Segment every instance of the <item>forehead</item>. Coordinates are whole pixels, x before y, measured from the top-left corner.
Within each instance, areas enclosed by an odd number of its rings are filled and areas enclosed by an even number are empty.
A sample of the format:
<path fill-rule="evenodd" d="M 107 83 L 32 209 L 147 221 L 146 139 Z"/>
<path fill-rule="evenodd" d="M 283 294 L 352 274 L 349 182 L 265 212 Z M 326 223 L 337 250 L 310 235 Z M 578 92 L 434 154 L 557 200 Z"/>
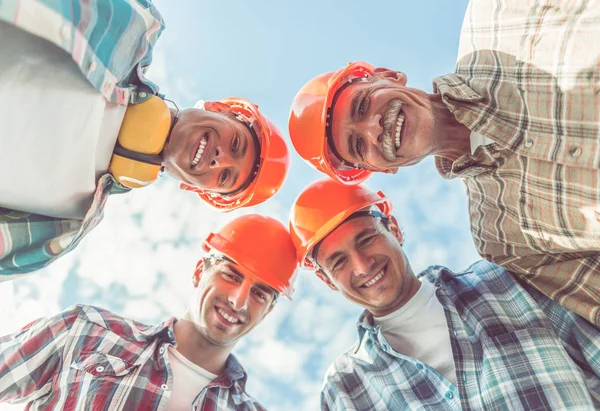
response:
<path fill-rule="evenodd" d="M 371 216 L 360 216 L 362 217 L 351 218 L 345 221 L 336 228 L 326 237 L 322 241 L 319 248 L 319 257 L 323 257 L 344 249 L 353 247 L 355 244 L 355 237 L 365 230 L 372 229 L 377 229 L 377 219 Z"/>

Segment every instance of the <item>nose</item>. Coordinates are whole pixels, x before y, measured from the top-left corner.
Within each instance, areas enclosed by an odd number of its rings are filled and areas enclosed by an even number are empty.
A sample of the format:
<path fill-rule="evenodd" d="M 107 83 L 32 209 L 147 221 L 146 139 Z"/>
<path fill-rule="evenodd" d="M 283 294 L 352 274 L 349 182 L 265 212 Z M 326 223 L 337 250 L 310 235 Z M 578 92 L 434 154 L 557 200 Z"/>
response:
<path fill-rule="evenodd" d="M 366 117 L 358 126 L 358 130 L 369 142 L 373 144 L 377 144 L 381 142 L 383 137 L 383 119 L 381 114 L 377 114 Z"/>
<path fill-rule="evenodd" d="M 234 165 L 234 160 L 229 151 L 225 150 L 220 146 L 216 146 L 214 154 L 212 159 L 208 165 L 212 168 L 223 168 L 228 167 Z"/>
<path fill-rule="evenodd" d="M 354 276 L 364 276 L 369 274 L 375 262 L 375 261 L 372 257 L 365 254 L 359 251 L 354 251 L 350 256 Z"/>
<path fill-rule="evenodd" d="M 246 310 L 248 307 L 248 303 L 250 295 L 251 285 L 245 281 L 237 287 L 232 288 L 228 296 L 228 300 L 232 308 L 236 311 Z"/>

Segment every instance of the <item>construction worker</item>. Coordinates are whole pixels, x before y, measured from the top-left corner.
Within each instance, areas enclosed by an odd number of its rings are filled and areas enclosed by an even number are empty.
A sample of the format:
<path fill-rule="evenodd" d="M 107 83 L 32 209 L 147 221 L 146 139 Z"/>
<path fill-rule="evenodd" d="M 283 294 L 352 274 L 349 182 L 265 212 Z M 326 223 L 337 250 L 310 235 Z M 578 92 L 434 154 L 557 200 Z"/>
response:
<path fill-rule="evenodd" d="M 152 59 L 152 50 L 164 26 L 161 16 L 152 4 L 145 0 L 86 2 L 69 0 L 28 2 L 20 0 L 0 2 L 0 96 L 3 129 L 0 139 L 0 173 L 5 177 L 0 180 L 0 281 L 46 266 L 75 247 L 101 220 L 108 195 L 150 185 L 162 170 L 180 182 L 180 188 L 197 193 L 202 200 L 217 210 L 224 211 L 259 204 L 272 196 L 281 187 L 289 166 L 288 150 L 279 130 L 261 114 L 255 104 L 240 98 L 229 98 L 214 102 L 201 102 L 188 110 L 169 108 L 155 85 L 143 77 Z"/>
<path fill-rule="evenodd" d="M 239 340 L 263 320 L 273 308 L 281 293 L 289 298 L 293 292 L 292 279 L 297 265 L 294 245 L 285 226 L 272 218 L 252 214 L 236 218 L 208 236 L 203 245 L 207 253 L 198 263 L 191 280 L 197 291 L 182 318 L 171 318 L 157 326 L 147 326 L 94 306 L 75 305 L 54 316 L 37 320 L 11 335 L 0 338 L 0 402 L 29 402 L 29 408 L 56 410 L 206 410 L 260 410 L 264 409 L 245 391 L 246 373 L 231 352 Z M 256 232 L 261 232 L 261 242 L 255 241 Z"/>
<path fill-rule="evenodd" d="M 358 322 L 359 342 L 336 360 L 327 372 L 321 396 L 322 410 L 394 410 L 415 409 L 460 410 L 598 409 L 600 405 L 600 331 L 580 317 L 542 294 L 526 283 L 520 284 L 511 273 L 498 266 L 484 260 L 475 263 L 465 271 L 457 274 L 442 266 L 433 266 L 416 276 L 403 249 L 404 238 L 389 201 L 382 192 L 376 193 L 360 186 L 347 186 L 328 179 L 313 183 L 304 189 L 293 204 L 290 219 L 290 230 L 300 264 L 314 271 L 332 290 L 341 292 L 345 298 L 365 308 Z"/>
<path fill-rule="evenodd" d="M 472 236 L 481 256 L 508 269 L 554 300 L 600 326 L 600 83 L 600 4 L 591 0 L 576 2 L 548 1 L 543 5 L 495 0 L 472 0 L 468 7 L 461 34 L 456 72 L 435 79 L 433 93 L 411 88 L 404 73 L 357 61 L 336 71 L 319 75 L 304 85 L 293 101 L 289 123 L 290 137 L 298 153 L 312 166 L 345 184 L 355 184 L 366 180 L 372 172 L 394 173 L 401 167 L 410 166 L 429 156 L 435 156 L 436 169 L 445 178 L 461 178 L 467 186 Z"/>

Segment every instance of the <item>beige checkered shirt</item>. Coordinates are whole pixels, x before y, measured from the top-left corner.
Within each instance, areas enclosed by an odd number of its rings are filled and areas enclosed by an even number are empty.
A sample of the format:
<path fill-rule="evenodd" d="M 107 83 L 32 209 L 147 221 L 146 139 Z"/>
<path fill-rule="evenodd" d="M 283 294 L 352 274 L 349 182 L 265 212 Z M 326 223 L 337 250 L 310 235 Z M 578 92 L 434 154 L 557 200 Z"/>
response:
<path fill-rule="evenodd" d="M 461 177 L 467 186 L 472 232 L 476 246 L 483 257 L 503 266 L 564 306 L 576 312 L 596 325 L 600 322 L 600 0 L 472 0 L 468 7 L 461 34 L 456 73 L 435 79 L 434 88 L 457 119 L 471 130 L 491 139 L 494 143 L 478 147 L 473 154 L 465 155 L 453 162 L 444 158 L 436 157 L 437 170 L 446 178 Z"/>

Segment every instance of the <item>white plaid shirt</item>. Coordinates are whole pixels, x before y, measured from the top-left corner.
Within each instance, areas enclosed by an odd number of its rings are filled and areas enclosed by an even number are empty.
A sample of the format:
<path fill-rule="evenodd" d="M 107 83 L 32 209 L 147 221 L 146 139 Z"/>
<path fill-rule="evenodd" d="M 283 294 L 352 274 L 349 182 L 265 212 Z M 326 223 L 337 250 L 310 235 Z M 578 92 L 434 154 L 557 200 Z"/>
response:
<path fill-rule="evenodd" d="M 457 119 L 471 130 L 494 141 L 453 162 L 440 157 L 436 158 L 437 170 L 446 178 L 461 177 L 467 186 L 472 235 L 481 256 L 503 266 L 554 300 L 600 326 L 600 2 L 596 0 L 472 0 L 468 7 L 461 34 L 456 73 L 435 79 L 434 88 Z"/>

